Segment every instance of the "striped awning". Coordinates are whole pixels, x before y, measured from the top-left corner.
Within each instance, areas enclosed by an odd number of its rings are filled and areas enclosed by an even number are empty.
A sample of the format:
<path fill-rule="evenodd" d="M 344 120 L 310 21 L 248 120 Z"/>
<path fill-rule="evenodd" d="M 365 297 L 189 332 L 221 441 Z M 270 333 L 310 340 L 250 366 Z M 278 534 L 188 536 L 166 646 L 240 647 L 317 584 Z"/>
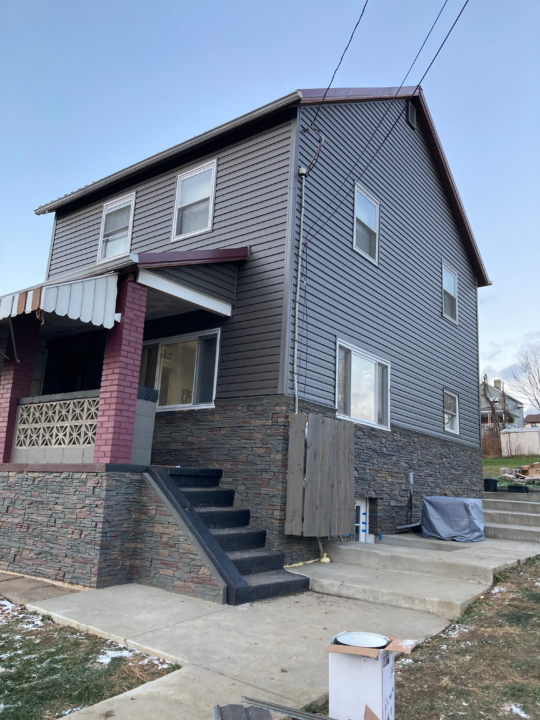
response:
<path fill-rule="evenodd" d="M 64 316 L 100 327 L 110 328 L 114 326 L 115 321 L 120 321 L 120 315 L 116 313 L 116 302 L 118 273 L 53 285 L 46 285 L 15 293 L 0 298 L 0 320 L 41 309 L 44 313 L 54 313 L 59 316 Z"/>

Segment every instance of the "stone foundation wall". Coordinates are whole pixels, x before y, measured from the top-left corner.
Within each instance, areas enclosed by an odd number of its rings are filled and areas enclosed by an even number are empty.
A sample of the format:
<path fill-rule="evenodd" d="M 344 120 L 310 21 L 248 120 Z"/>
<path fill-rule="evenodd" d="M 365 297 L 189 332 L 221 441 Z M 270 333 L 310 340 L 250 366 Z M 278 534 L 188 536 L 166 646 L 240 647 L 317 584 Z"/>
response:
<path fill-rule="evenodd" d="M 266 396 L 239 400 L 216 400 L 216 409 L 171 413 L 157 413 L 152 458 L 153 464 L 176 465 L 197 468 L 223 468 L 222 486 L 235 489 L 235 505 L 251 509 L 251 525 L 267 530 L 267 547 L 285 551 L 287 564 L 319 557 L 316 542 L 311 539 L 284 535 L 288 441 L 288 415 L 295 410 L 291 398 L 282 396 Z M 357 496 L 370 498 L 370 533 L 394 533 L 395 527 L 419 520 L 424 495 L 445 495 L 483 498 L 482 462 L 481 449 L 393 426 L 391 433 L 360 425 L 355 425 L 355 471 Z M 300 401 L 300 409 L 306 412 L 318 412 L 334 418 L 335 412 L 330 408 Z M 414 474 L 412 521 L 409 514 L 409 474 L 412 470 Z"/>
<path fill-rule="evenodd" d="M 267 530 L 267 548 L 285 551 L 285 564 L 291 564 L 319 557 L 316 540 L 284 535 L 288 437 L 288 413 L 293 409 L 289 399 L 282 396 L 265 396 L 256 398 L 217 400 L 215 409 L 156 414 L 152 463 L 160 465 L 179 465 L 191 468 L 223 468 L 222 486 L 235 490 L 235 505 L 251 510 L 251 527 Z"/>
<path fill-rule="evenodd" d="M 150 488 L 141 474 L 121 472 L 8 471 L 0 469 L 0 569 L 33 575 L 96 588 L 137 581 L 215 601 L 222 602 L 222 584 L 188 536 L 171 516 L 168 510 Z"/>
<path fill-rule="evenodd" d="M 392 432 L 386 432 L 360 425 L 355 425 L 355 461 L 356 495 L 372 498 L 370 502 L 370 533 L 394 533 L 397 526 L 419 521 L 423 497 L 429 495 L 445 495 L 475 498 L 483 498 L 482 449 L 392 426 Z M 410 489 L 409 472 L 414 473 L 412 517 L 409 508 Z"/>

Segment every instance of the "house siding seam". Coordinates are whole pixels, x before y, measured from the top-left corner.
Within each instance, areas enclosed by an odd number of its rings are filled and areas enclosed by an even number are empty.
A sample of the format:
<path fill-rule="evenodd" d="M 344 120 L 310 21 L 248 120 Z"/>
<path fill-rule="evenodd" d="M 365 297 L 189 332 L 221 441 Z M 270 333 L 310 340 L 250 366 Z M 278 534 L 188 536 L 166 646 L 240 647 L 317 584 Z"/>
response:
<path fill-rule="evenodd" d="M 222 398 L 276 393 L 279 376 L 289 196 L 289 178 L 294 121 L 289 120 L 219 151 L 125 190 L 124 194 L 136 191 L 131 252 L 138 253 L 250 246 L 250 258 L 238 265 L 234 314 L 223 325 L 217 395 Z M 177 174 L 217 157 L 216 193 L 212 231 L 171 243 L 171 236 Z M 58 213 L 49 279 L 96 263 L 102 210 L 104 200 L 67 214 Z M 192 273 L 190 281 L 206 283 L 202 268 L 196 278 Z M 230 286 L 223 287 L 217 279 L 214 291 L 220 286 L 225 294 L 230 295 Z M 188 278 L 188 268 L 181 272 Z"/>
<path fill-rule="evenodd" d="M 403 115 L 360 183 L 381 203 L 379 268 L 353 250 L 354 178 L 345 179 L 354 159 L 360 156 L 368 139 L 388 106 L 388 101 L 323 105 L 317 122 L 326 140 L 316 167 L 306 183 L 306 244 L 299 326 L 299 397 L 334 408 L 335 404 L 336 338 L 343 339 L 392 363 L 391 418 L 394 423 L 452 441 L 443 427 L 443 386 L 460 394 L 460 436 L 455 440 L 478 447 L 479 400 L 477 386 L 478 351 L 477 346 L 477 281 L 420 126 L 412 131 Z M 442 317 L 441 273 L 443 261 L 459 273 L 459 321 L 457 325 Z M 345 201 L 317 236 L 310 229 L 329 200 L 334 211 L 337 203 L 331 199 L 344 180 L 346 190 L 337 196 Z M 300 133 L 300 165 L 307 165 L 317 146 L 309 133 Z M 300 201 L 298 195 L 292 290 L 296 288 Z M 389 127 L 401 112 L 404 101 L 397 101 L 384 122 Z M 292 340 L 288 360 L 288 394 L 293 394 Z M 301 107 L 301 125 L 309 124 L 315 108 Z M 374 143 L 366 154 L 365 167 L 378 147 Z M 291 311 L 288 337 L 293 338 L 294 325 Z"/>
<path fill-rule="evenodd" d="M 0 470 L 0 570 L 15 572 L 96 588 L 132 582 L 142 583 L 216 602 L 223 602 L 222 584 L 196 548 L 140 474 L 106 472 L 96 473 L 56 472 L 13 472 Z"/>

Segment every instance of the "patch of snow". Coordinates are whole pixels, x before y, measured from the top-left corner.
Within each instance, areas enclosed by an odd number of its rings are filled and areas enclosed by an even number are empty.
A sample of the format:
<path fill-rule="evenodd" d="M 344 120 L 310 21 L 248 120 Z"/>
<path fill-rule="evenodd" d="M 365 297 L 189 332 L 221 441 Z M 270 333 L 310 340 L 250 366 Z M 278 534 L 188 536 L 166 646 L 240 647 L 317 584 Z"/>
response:
<path fill-rule="evenodd" d="M 96 658 L 96 662 L 103 664 L 109 664 L 113 658 L 124 657 L 132 657 L 138 653 L 135 652 L 128 649 L 121 649 L 119 650 L 107 650 L 100 655 Z"/>
<path fill-rule="evenodd" d="M 491 593 L 495 595 L 496 595 L 502 592 L 506 592 L 506 587 L 498 586 L 496 586 L 492 588 Z"/>
<path fill-rule="evenodd" d="M 522 718 L 530 718 L 530 716 L 524 712 L 522 706 L 508 702 L 501 708 L 504 712 L 508 714 L 512 713 Z"/>
<path fill-rule="evenodd" d="M 156 665 L 161 669 L 165 669 L 171 666 L 171 662 L 161 659 L 155 656 L 148 657 L 139 664 L 143 665 L 150 662 Z"/>
<path fill-rule="evenodd" d="M 62 712 L 59 716 L 65 716 L 77 711 L 82 710 L 84 706 L 79 706 L 79 707 L 68 709 Z"/>

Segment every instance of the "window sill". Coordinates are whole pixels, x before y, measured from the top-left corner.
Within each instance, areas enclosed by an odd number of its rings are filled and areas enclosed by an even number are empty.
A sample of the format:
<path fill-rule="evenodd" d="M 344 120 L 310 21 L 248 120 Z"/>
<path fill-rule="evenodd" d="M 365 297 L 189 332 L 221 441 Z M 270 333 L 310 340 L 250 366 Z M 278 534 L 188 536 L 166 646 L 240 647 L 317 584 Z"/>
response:
<path fill-rule="evenodd" d="M 363 425 L 377 429 L 387 432 L 391 432 L 391 428 L 387 426 L 383 426 L 369 421 L 348 416 L 346 416 L 336 412 L 336 418 L 354 423 L 355 424 Z"/>
<path fill-rule="evenodd" d="M 379 267 L 379 264 L 378 257 L 377 255 L 377 259 L 372 258 L 372 257 L 359 248 L 353 243 L 353 250 L 371 263 L 377 267 Z"/>
<path fill-rule="evenodd" d="M 458 429 L 458 431 L 449 430 L 445 428 L 445 433 L 447 433 L 457 437 L 459 437 L 460 433 Z"/>
<path fill-rule="evenodd" d="M 212 226 L 208 226 L 208 227 L 178 236 L 173 236 L 171 239 L 171 243 L 180 241 L 199 235 L 211 232 L 212 230 Z"/>
<path fill-rule="evenodd" d="M 211 403 L 195 405 L 182 405 L 160 406 L 156 408 L 156 413 L 163 412 L 173 412 L 194 410 L 211 409 L 215 409 L 215 403 Z"/>
<path fill-rule="evenodd" d="M 116 261 L 120 259 L 130 257 L 131 254 L 129 250 L 128 252 L 120 254 L 105 258 L 99 259 L 96 261 L 96 265 L 99 265 Z"/>
<path fill-rule="evenodd" d="M 453 318 L 452 317 L 447 315 L 443 312 L 441 314 L 442 317 L 456 326 L 459 326 L 458 320 Z"/>

